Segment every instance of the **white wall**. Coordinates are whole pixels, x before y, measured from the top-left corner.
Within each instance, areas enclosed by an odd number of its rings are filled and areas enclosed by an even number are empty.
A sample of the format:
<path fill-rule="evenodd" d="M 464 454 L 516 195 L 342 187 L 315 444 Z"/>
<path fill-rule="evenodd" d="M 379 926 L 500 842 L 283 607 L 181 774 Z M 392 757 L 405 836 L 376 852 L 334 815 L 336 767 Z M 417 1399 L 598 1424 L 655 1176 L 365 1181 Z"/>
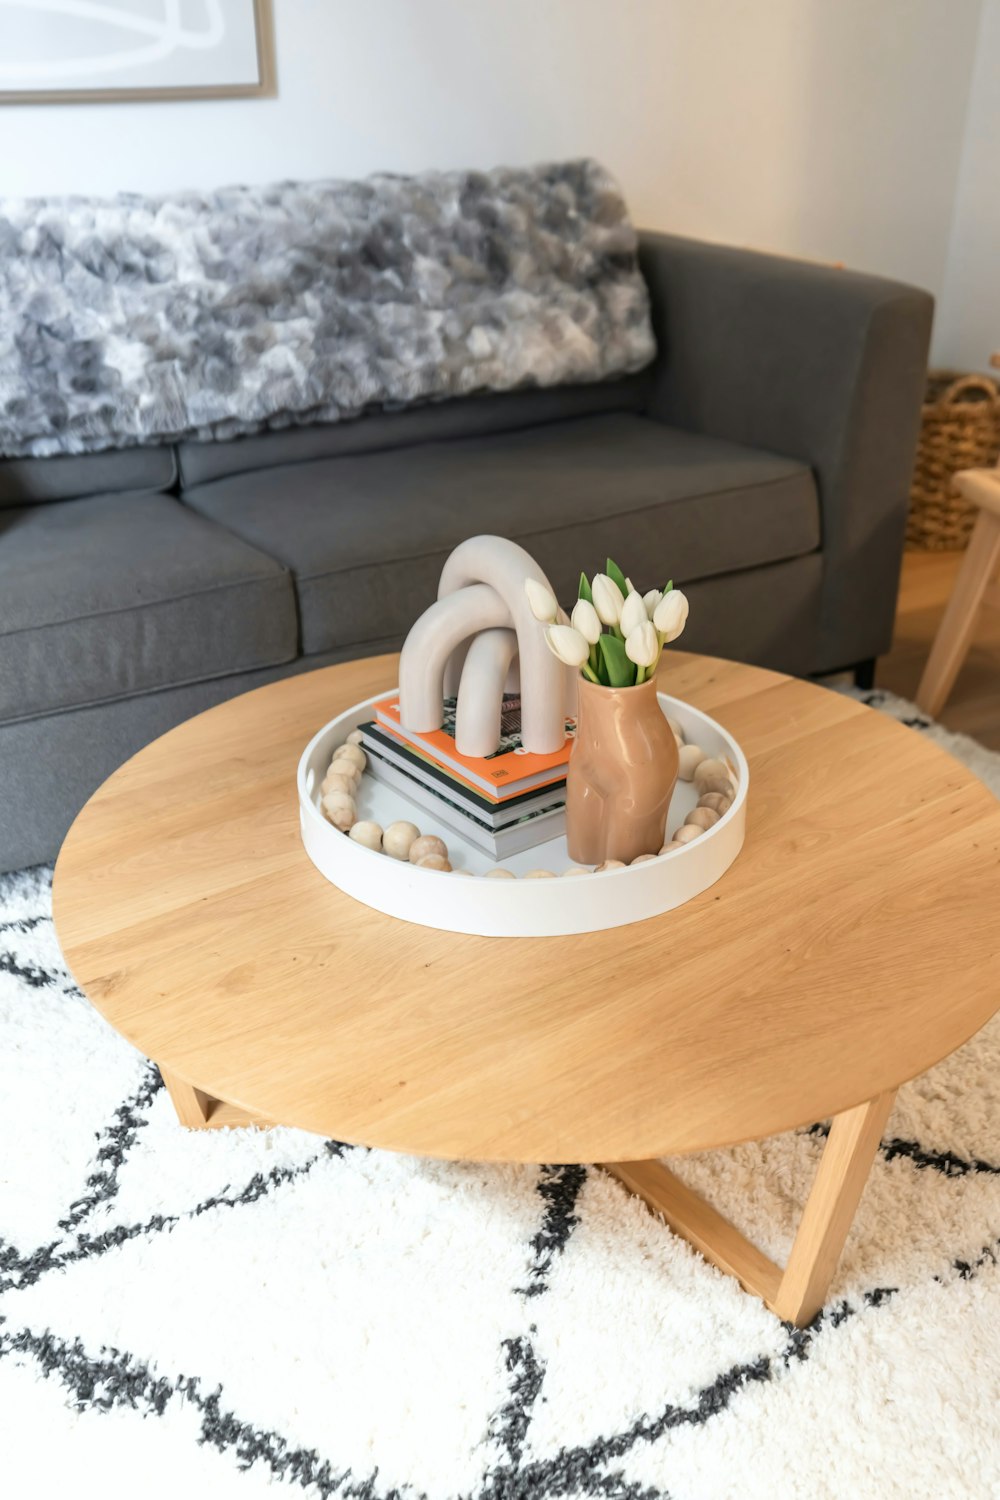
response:
<path fill-rule="evenodd" d="M 969 103 L 964 146 L 943 293 L 938 313 L 937 351 L 943 364 L 972 369 L 987 368 L 990 353 L 1000 350 L 1000 0 L 987 0 L 983 13 L 975 73 Z"/>
<path fill-rule="evenodd" d="M 830 260 L 915 281 L 941 294 L 982 0 L 466 0 L 274 0 L 279 83 L 277 99 L 121 105 L 0 106 L 0 193 L 106 192 L 304 176 L 520 162 L 588 153 L 598 156 L 619 175 L 638 223 Z"/>

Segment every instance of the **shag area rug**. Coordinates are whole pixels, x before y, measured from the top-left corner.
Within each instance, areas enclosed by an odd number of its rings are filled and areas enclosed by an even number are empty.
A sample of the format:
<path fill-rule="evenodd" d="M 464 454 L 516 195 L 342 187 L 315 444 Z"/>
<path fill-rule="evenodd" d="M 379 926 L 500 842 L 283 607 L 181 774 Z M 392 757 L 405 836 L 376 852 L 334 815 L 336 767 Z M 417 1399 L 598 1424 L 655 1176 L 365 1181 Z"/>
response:
<path fill-rule="evenodd" d="M 154 1068 L 110 1029 L 75 989 L 62 961 L 50 918 L 48 870 L 35 870 L 0 881 L 0 1489 L 13 1500 L 140 1493 L 147 1500 L 188 1495 L 240 1500 L 277 1492 L 355 1500 L 541 1500 L 545 1497 L 698 1500 L 876 1497 L 880 1500 L 997 1500 L 1000 1483 L 1000 1022 L 901 1092 L 826 1308 L 804 1332 L 781 1325 L 595 1168 L 452 1165 L 357 1149 L 289 1130 L 194 1133 L 179 1128 Z M 804 1131 L 674 1164 L 773 1255 L 785 1255 L 822 1146 L 818 1132 Z M 1000 757 L 931 725 L 910 706 L 877 693 L 860 695 L 948 747 L 1000 793 Z"/>

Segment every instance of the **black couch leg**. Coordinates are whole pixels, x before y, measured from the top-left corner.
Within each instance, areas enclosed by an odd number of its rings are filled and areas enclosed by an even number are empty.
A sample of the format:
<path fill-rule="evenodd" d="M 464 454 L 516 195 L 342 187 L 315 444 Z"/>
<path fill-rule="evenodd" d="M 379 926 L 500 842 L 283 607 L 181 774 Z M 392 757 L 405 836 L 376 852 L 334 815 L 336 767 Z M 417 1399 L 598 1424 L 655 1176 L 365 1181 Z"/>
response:
<path fill-rule="evenodd" d="M 875 682 L 876 658 L 870 658 L 854 664 L 854 683 L 857 688 L 866 691 L 873 690 Z"/>

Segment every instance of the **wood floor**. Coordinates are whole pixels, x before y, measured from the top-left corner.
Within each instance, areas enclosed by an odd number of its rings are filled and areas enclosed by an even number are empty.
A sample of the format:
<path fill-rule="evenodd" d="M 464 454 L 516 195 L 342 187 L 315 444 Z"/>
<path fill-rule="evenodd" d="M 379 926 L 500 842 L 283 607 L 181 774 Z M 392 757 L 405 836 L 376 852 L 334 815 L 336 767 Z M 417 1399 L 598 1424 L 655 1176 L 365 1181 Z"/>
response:
<path fill-rule="evenodd" d="M 963 554 L 906 552 L 904 560 L 893 650 L 878 661 L 877 685 L 912 700 L 914 695 L 938 624 Z M 948 728 L 969 734 L 994 750 L 1000 751 L 1000 611 L 983 610 L 974 642 L 948 701 L 938 717 Z"/>

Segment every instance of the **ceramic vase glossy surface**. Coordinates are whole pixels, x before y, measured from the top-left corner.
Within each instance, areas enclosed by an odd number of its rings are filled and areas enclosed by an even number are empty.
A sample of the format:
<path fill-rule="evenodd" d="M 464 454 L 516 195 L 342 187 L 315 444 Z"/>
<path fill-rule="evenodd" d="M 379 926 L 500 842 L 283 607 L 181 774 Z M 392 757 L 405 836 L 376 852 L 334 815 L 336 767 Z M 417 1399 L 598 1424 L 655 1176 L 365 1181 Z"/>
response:
<path fill-rule="evenodd" d="M 617 689 L 597 685 L 580 678 L 577 732 L 567 771 L 566 837 L 569 855 L 579 865 L 598 865 L 611 858 L 628 864 L 640 854 L 656 854 L 664 842 L 667 815 L 678 772 L 678 745 L 657 700 L 655 679 L 638 686 Z"/>

